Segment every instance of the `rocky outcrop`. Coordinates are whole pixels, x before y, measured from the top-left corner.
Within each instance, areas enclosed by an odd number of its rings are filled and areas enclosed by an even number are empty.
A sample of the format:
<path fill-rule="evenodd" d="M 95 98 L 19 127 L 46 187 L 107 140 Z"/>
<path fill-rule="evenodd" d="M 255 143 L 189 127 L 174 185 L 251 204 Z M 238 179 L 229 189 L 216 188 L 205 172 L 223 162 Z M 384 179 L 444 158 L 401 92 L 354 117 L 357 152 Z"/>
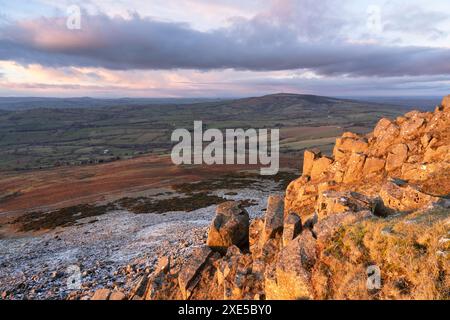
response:
<path fill-rule="evenodd" d="M 412 111 L 394 120 L 381 119 L 372 133 L 362 136 L 347 132 L 337 139 L 332 157 L 326 157 L 316 150 L 305 151 L 302 176 L 291 182 L 287 188 L 285 197 L 270 196 L 264 219 L 258 217 L 249 223 L 248 215 L 237 203 L 229 202 L 219 205 L 208 235 L 207 246 L 195 249 L 181 266 L 172 267 L 169 259 L 163 260 L 151 277 L 145 296 L 150 299 L 336 299 L 394 299 L 449 298 L 450 272 L 448 238 L 450 233 L 449 216 L 449 201 L 443 197 L 450 195 L 450 169 L 449 158 L 450 136 L 450 95 L 432 112 Z M 382 288 L 367 288 L 368 266 L 382 269 Z M 104 297 L 108 293 L 100 292 L 96 297 Z"/>
<path fill-rule="evenodd" d="M 361 192 L 373 197 L 378 195 L 384 183 L 391 178 L 399 178 L 407 181 L 423 192 L 429 192 L 425 181 L 431 181 L 433 177 L 445 175 L 450 169 L 450 111 L 448 107 L 448 95 L 433 112 L 426 112 L 412 111 L 394 120 L 384 118 L 379 121 L 373 132 L 363 136 L 349 133 L 345 133 L 336 140 L 332 158 L 322 156 L 318 151 L 313 152 L 305 151 L 304 172 L 301 177 L 291 183 L 287 189 L 285 201 L 285 212 L 296 211 L 303 217 L 309 217 L 313 214 L 317 201 L 322 201 L 323 196 L 319 190 L 319 186 L 326 183 L 328 189 L 345 191 L 350 190 Z M 450 186 L 447 184 L 442 186 L 441 196 L 450 193 Z"/>

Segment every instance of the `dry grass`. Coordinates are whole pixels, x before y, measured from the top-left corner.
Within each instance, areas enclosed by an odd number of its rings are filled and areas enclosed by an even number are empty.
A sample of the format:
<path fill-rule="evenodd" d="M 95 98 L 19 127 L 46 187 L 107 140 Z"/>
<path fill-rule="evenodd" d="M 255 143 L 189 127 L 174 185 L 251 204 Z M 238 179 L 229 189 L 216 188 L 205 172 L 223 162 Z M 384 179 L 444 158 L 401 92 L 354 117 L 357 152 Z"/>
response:
<path fill-rule="evenodd" d="M 330 238 L 318 244 L 322 247 L 320 259 L 313 272 L 312 281 L 318 298 L 325 299 L 450 299 L 450 268 L 449 261 L 450 243 L 444 239 L 450 238 L 450 210 L 442 209 L 435 209 L 428 212 L 417 212 L 413 214 L 396 216 L 387 219 L 377 218 L 363 221 L 353 225 L 343 226 Z M 370 265 L 377 265 L 381 271 L 381 289 L 369 291 L 366 286 L 366 268 Z"/>

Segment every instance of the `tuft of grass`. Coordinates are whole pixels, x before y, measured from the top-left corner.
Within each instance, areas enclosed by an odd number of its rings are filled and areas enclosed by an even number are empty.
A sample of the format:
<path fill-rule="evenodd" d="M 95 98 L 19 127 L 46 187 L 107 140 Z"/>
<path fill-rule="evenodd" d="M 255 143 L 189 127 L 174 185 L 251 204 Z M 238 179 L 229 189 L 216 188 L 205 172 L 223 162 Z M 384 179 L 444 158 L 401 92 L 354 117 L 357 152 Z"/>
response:
<path fill-rule="evenodd" d="M 388 219 L 369 219 L 350 225 L 344 225 L 334 234 L 330 238 L 319 244 L 323 249 L 312 275 L 312 282 L 316 292 L 317 298 L 326 299 L 450 299 L 450 266 L 449 262 L 450 246 L 447 240 L 450 234 L 450 225 L 449 221 L 450 209 L 434 209 L 430 211 L 423 211 L 396 216 Z M 366 268 L 371 265 L 379 266 L 381 273 L 381 288 L 377 290 L 368 290 L 366 286 L 367 277 Z"/>

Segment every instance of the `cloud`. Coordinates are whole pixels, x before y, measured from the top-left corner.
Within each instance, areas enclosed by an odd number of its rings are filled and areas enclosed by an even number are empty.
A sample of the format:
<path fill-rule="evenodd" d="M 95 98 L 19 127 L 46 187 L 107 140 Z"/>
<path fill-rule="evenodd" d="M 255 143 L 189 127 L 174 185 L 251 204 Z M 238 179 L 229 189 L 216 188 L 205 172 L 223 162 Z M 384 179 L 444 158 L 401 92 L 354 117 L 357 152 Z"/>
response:
<path fill-rule="evenodd" d="M 39 64 L 50 67 L 98 67 L 116 70 L 130 70 L 134 69 L 151 70 L 187 69 L 205 70 L 226 69 L 261 71 L 304 69 L 313 71 L 317 74 L 332 76 L 341 75 L 357 77 L 368 76 L 389 77 L 393 76 L 450 75 L 450 49 L 407 46 L 387 46 L 372 44 L 348 43 L 338 36 L 332 37 L 329 30 L 337 30 L 337 35 L 342 21 L 322 12 L 307 9 L 308 14 L 302 14 L 300 10 L 291 10 L 283 4 L 276 7 L 268 14 L 260 14 L 251 19 L 235 19 L 230 26 L 210 31 L 197 31 L 186 24 L 156 21 L 136 14 L 129 18 L 83 14 L 82 19 L 82 30 L 67 30 L 65 18 L 43 18 L 16 22 L 0 27 L 0 60 L 13 60 L 23 64 Z"/>

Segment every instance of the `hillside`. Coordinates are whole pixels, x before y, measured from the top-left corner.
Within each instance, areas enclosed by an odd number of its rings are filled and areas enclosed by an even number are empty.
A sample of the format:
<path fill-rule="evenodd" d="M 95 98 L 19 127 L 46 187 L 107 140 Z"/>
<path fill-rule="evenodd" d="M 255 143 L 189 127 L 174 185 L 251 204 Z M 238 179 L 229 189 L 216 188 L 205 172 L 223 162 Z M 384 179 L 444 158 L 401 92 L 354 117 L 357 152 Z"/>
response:
<path fill-rule="evenodd" d="M 363 135 L 347 132 L 337 139 L 332 156 L 327 157 L 314 150 L 305 152 L 302 175 L 288 186 L 285 197 L 273 195 L 269 197 L 265 217 L 250 220 L 247 211 L 237 202 L 227 202 L 219 205 L 209 229 L 206 244 L 193 248 L 184 258 L 161 255 L 158 265 L 150 276 L 144 275 L 127 297 L 131 299 L 422 299 L 450 299 L 449 235 L 450 231 L 450 95 L 432 112 L 411 111 L 393 120 L 382 118 L 371 133 Z M 110 291 L 103 288 L 95 293 L 93 299 L 108 299 Z"/>
<path fill-rule="evenodd" d="M 167 101 L 129 100 L 125 99 L 111 100 L 98 100 L 86 98 L 74 99 L 39 99 L 36 108 L 36 99 L 20 99 L 20 110 L 0 111 L 0 171 L 47 168 L 61 166 L 100 163 L 135 157 L 144 153 L 167 154 L 172 146 L 170 139 L 171 133 L 175 128 L 192 128 L 194 120 L 202 120 L 206 126 L 218 128 L 297 128 L 326 127 L 325 132 L 293 137 L 288 134 L 283 136 L 290 139 L 283 144 L 281 151 L 299 151 L 315 142 L 311 140 L 305 144 L 295 144 L 302 140 L 306 140 L 336 137 L 346 130 L 365 132 L 382 116 L 394 117 L 401 113 L 402 108 L 379 104 L 314 96 L 287 94 L 277 94 L 268 96 L 233 100 L 192 103 Z M 0 109 L 14 109 L 14 98 L 3 98 Z M 328 151 L 331 151 L 329 142 L 318 141 L 319 145 L 328 145 Z M 62 108 L 53 108 L 60 103 Z"/>

